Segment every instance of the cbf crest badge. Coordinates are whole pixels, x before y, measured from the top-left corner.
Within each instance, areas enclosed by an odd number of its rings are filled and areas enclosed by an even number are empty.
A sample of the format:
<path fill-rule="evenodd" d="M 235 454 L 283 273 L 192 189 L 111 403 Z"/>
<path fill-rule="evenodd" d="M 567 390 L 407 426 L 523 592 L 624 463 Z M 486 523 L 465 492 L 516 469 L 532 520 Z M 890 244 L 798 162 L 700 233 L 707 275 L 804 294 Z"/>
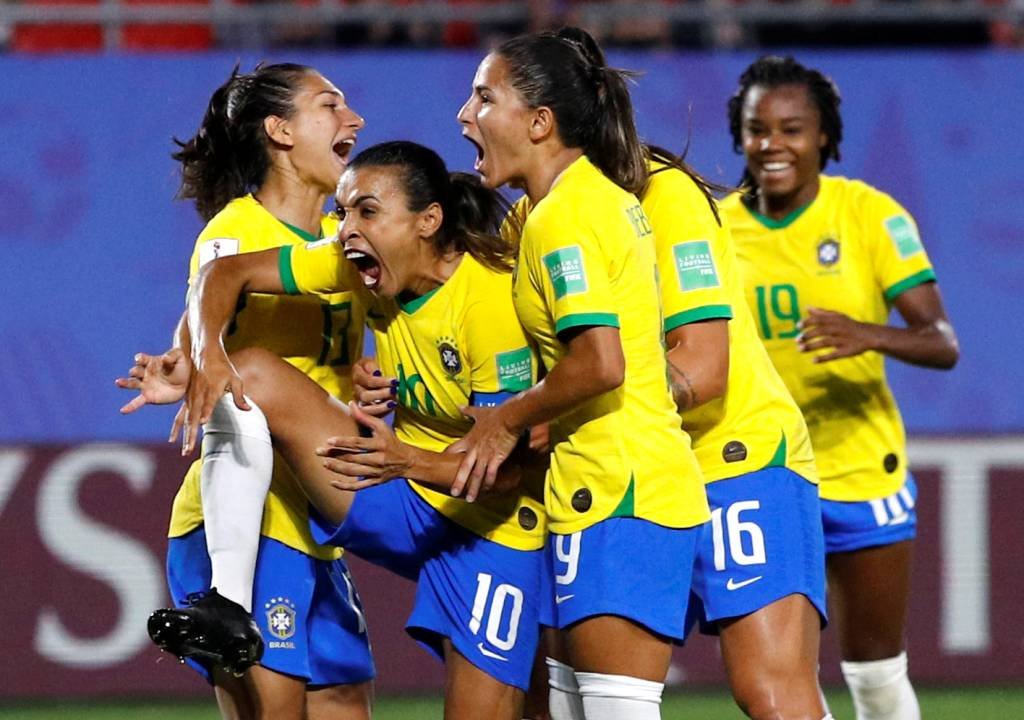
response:
<path fill-rule="evenodd" d="M 441 363 L 446 373 L 451 376 L 456 376 L 462 371 L 462 364 L 459 351 L 455 344 L 454 338 L 446 337 L 442 337 L 437 342 L 437 346 Z"/>
<path fill-rule="evenodd" d="M 817 257 L 819 264 L 825 267 L 832 267 L 840 260 L 840 246 L 838 240 L 829 237 L 824 239 L 818 244 L 817 251 Z"/>
<path fill-rule="evenodd" d="M 294 603 L 289 599 L 282 597 L 276 597 L 269 600 L 265 605 L 267 621 L 267 626 L 271 635 L 278 640 L 287 640 L 295 634 L 296 628 L 296 612 Z"/>

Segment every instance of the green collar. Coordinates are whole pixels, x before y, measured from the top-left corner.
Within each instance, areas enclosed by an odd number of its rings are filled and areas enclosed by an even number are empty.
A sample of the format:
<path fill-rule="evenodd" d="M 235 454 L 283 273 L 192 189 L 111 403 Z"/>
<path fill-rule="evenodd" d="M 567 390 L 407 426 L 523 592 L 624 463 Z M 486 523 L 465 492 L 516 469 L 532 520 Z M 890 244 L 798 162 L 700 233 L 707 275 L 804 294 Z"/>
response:
<path fill-rule="evenodd" d="M 306 242 L 314 242 L 323 238 L 322 228 L 321 228 L 317 237 L 304 230 L 282 220 L 279 220 L 282 224 Z"/>
<path fill-rule="evenodd" d="M 402 311 L 408 314 L 413 314 L 425 304 L 425 303 L 445 285 L 440 285 L 422 295 L 413 298 L 407 302 L 404 302 L 398 297 L 398 303 Z"/>
<path fill-rule="evenodd" d="M 747 208 L 751 215 L 759 222 L 767 228 L 772 230 L 785 228 L 792 224 L 813 204 L 814 200 L 792 211 L 782 218 L 777 220 L 761 214 L 749 206 Z"/>

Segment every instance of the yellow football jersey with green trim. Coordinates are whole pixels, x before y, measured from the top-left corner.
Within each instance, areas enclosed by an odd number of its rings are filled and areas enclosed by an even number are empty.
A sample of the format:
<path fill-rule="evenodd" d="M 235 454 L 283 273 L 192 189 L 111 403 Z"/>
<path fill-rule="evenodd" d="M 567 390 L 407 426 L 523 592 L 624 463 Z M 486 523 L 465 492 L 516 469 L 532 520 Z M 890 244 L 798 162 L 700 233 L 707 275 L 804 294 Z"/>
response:
<path fill-rule="evenodd" d="M 250 294 L 243 297 L 224 341 L 228 352 L 244 347 L 258 346 L 270 350 L 307 375 L 332 395 L 346 400 L 352 397 L 350 362 L 361 355 L 365 312 L 358 296 L 349 290 L 320 298 Z M 277 220 L 251 194 L 232 201 L 210 221 L 198 237 L 190 263 L 190 278 L 195 276 L 202 265 L 217 257 L 299 244 L 314 238 Z M 310 534 L 308 524 L 308 501 L 283 459 L 275 453 L 273 478 L 264 509 L 262 534 L 309 555 L 323 559 L 339 557 L 338 548 L 316 545 Z M 178 537 L 197 527 L 203 521 L 200 488 L 201 459 L 192 465 L 174 501 L 169 536 Z M 332 214 L 323 218 L 321 230 L 326 237 L 336 235 L 338 222 Z M 352 287 L 351 279 L 340 287 Z"/>
<path fill-rule="evenodd" d="M 520 320 L 537 342 L 545 368 L 552 369 L 568 351 L 559 334 L 576 327 L 605 326 L 618 327 L 625 360 L 625 380 L 620 387 L 591 400 L 551 424 L 552 459 L 544 494 L 552 531 L 563 534 L 579 531 L 610 517 L 638 517 L 667 527 L 684 528 L 702 524 L 709 516 L 702 477 L 687 435 L 682 430 L 668 385 L 661 326 L 654 245 L 649 223 L 637 199 L 611 182 L 584 155 L 565 170 L 545 198 L 530 210 L 522 199 L 515 212 L 525 220 L 513 285 L 515 304 Z"/>
<path fill-rule="evenodd" d="M 902 292 L 936 278 L 911 215 L 888 195 L 860 181 L 822 175 L 818 196 L 807 206 L 778 222 L 756 214 L 734 194 L 722 203 L 734 237 L 749 306 L 769 355 L 807 420 L 821 482 L 821 497 L 833 501 L 862 501 L 890 495 L 903 485 L 906 474 L 905 429 L 887 382 L 882 354 L 874 352 L 815 365 L 815 352 L 802 353 L 796 344 L 797 326 L 809 307 L 838 311 L 864 323 L 887 324 L 891 302 Z"/>
<path fill-rule="evenodd" d="M 460 410 L 470 404 L 488 404 L 488 396 L 526 391 L 536 381 L 536 357 L 511 303 L 511 275 L 490 269 L 466 253 L 450 278 L 436 289 L 408 303 L 375 297 L 363 290 L 368 306 L 367 318 L 374 335 L 378 363 L 383 375 L 399 379 L 394 427 L 397 437 L 410 445 L 439 453 L 468 433 L 472 423 Z M 512 548 L 527 550 L 543 548 L 546 521 L 542 501 L 543 473 L 526 472 L 518 492 L 480 496 L 473 504 L 413 482 L 408 483 L 424 500 L 454 522 L 487 539 Z M 281 255 L 281 277 L 290 292 L 318 293 L 337 287 L 339 268 L 349 265 L 338 242 L 285 248 Z"/>
<path fill-rule="evenodd" d="M 665 333 L 687 324 L 711 319 L 728 319 L 729 365 L 726 394 L 682 414 L 682 426 L 690 436 L 706 482 L 742 475 L 771 466 L 786 466 L 810 481 L 818 482 L 809 435 L 801 412 L 773 366 L 759 338 L 746 302 L 728 224 L 717 221 L 705 196 L 695 182 L 682 171 L 653 163 L 650 181 L 641 202 L 652 227 L 656 243 Z"/>

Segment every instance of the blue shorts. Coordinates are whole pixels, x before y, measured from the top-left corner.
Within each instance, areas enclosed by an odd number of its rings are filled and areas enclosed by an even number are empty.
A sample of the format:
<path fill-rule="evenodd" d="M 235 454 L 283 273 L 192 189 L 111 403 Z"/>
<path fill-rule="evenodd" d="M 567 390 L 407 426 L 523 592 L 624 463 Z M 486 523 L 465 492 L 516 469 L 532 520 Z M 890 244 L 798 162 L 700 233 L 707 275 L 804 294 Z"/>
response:
<path fill-rule="evenodd" d="M 905 483 L 896 493 L 883 498 L 859 502 L 821 501 L 826 550 L 827 554 L 852 551 L 869 547 L 887 545 L 915 538 L 917 519 L 915 507 L 918 491 L 916 483 L 909 471 Z"/>
<path fill-rule="evenodd" d="M 401 479 L 357 492 L 345 522 L 336 527 L 311 511 L 311 528 L 316 541 L 340 545 L 355 555 L 418 582 L 414 607 L 406 628 L 411 636 L 443 660 L 443 641 L 446 637 L 457 651 L 478 668 L 503 683 L 526 691 L 539 638 L 538 612 L 539 582 L 544 552 L 517 550 L 485 539 L 448 519 L 425 501 Z"/>
<path fill-rule="evenodd" d="M 310 685 L 356 684 L 375 678 L 375 673 L 363 612 L 348 569 L 343 560 L 326 561 L 316 559 L 267 537 L 261 537 L 253 590 L 253 615 L 265 641 L 265 652 L 260 664 L 273 671 L 306 679 Z M 200 528 L 169 541 L 167 564 L 168 585 L 176 607 L 184 607 L 187 594 L 210 589 L 211 569 L 204 528 Z M 210 681 L 209 667 L 190 659 L 188 663 Z"/>
<path fill-rule="evenodd" d="M 691 602 L 687 622 L 688 633 L 698 621 L 705 634 L 717 634 L 717 620 L 748 615 L 788 595 L 804 594 L 816 608 L 824 625 L 826 620 L 824 544 L 818 486 L 787 468 L 774 467 L 707 484 L 707 493 L 713 519 L 703 527 L 695 565 Z"/>
<path fill-rule="evenodd" d="M 590 616 L 613 615 L 626 618 L 657 634 L 679 641 L 683 639 L 694 557 L 701 526 L 675 530 L 638 518 L 609 518 L 579 532 L 567 535 L 549 534 L 543 586 L 544 607 L 541 614 L 541 624 L 563 629 Z"/>

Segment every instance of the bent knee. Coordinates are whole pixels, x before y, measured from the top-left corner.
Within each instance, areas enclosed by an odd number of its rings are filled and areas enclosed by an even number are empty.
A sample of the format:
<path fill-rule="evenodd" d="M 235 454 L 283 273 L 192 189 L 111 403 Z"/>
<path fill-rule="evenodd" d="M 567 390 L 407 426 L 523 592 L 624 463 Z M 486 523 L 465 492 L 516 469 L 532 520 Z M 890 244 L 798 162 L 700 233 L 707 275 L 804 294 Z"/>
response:
<path fill-rule="evenodd" d="M 746 715 L 755 720 L 780 720 L 797 717 L 807 717 L 820 718 L 824 713 L 817 684 L 816 678 L 797 678 L 781 674 L 761 674 L 759 677 L 736 683 L 732 689 L 735 702 Z"/>
<path fill-rule="evenodd" d="M 267 349 L 258 347 L 247 347 L 235 351 L 230 354 L 229 358 L 241 378 L 246 385 L 247 393 L 251 389 L 247 386 L 257 386 L 261 384 L 261 379 L 265 378 L 275 364 L 282 362 L 279 357 Z"/>

